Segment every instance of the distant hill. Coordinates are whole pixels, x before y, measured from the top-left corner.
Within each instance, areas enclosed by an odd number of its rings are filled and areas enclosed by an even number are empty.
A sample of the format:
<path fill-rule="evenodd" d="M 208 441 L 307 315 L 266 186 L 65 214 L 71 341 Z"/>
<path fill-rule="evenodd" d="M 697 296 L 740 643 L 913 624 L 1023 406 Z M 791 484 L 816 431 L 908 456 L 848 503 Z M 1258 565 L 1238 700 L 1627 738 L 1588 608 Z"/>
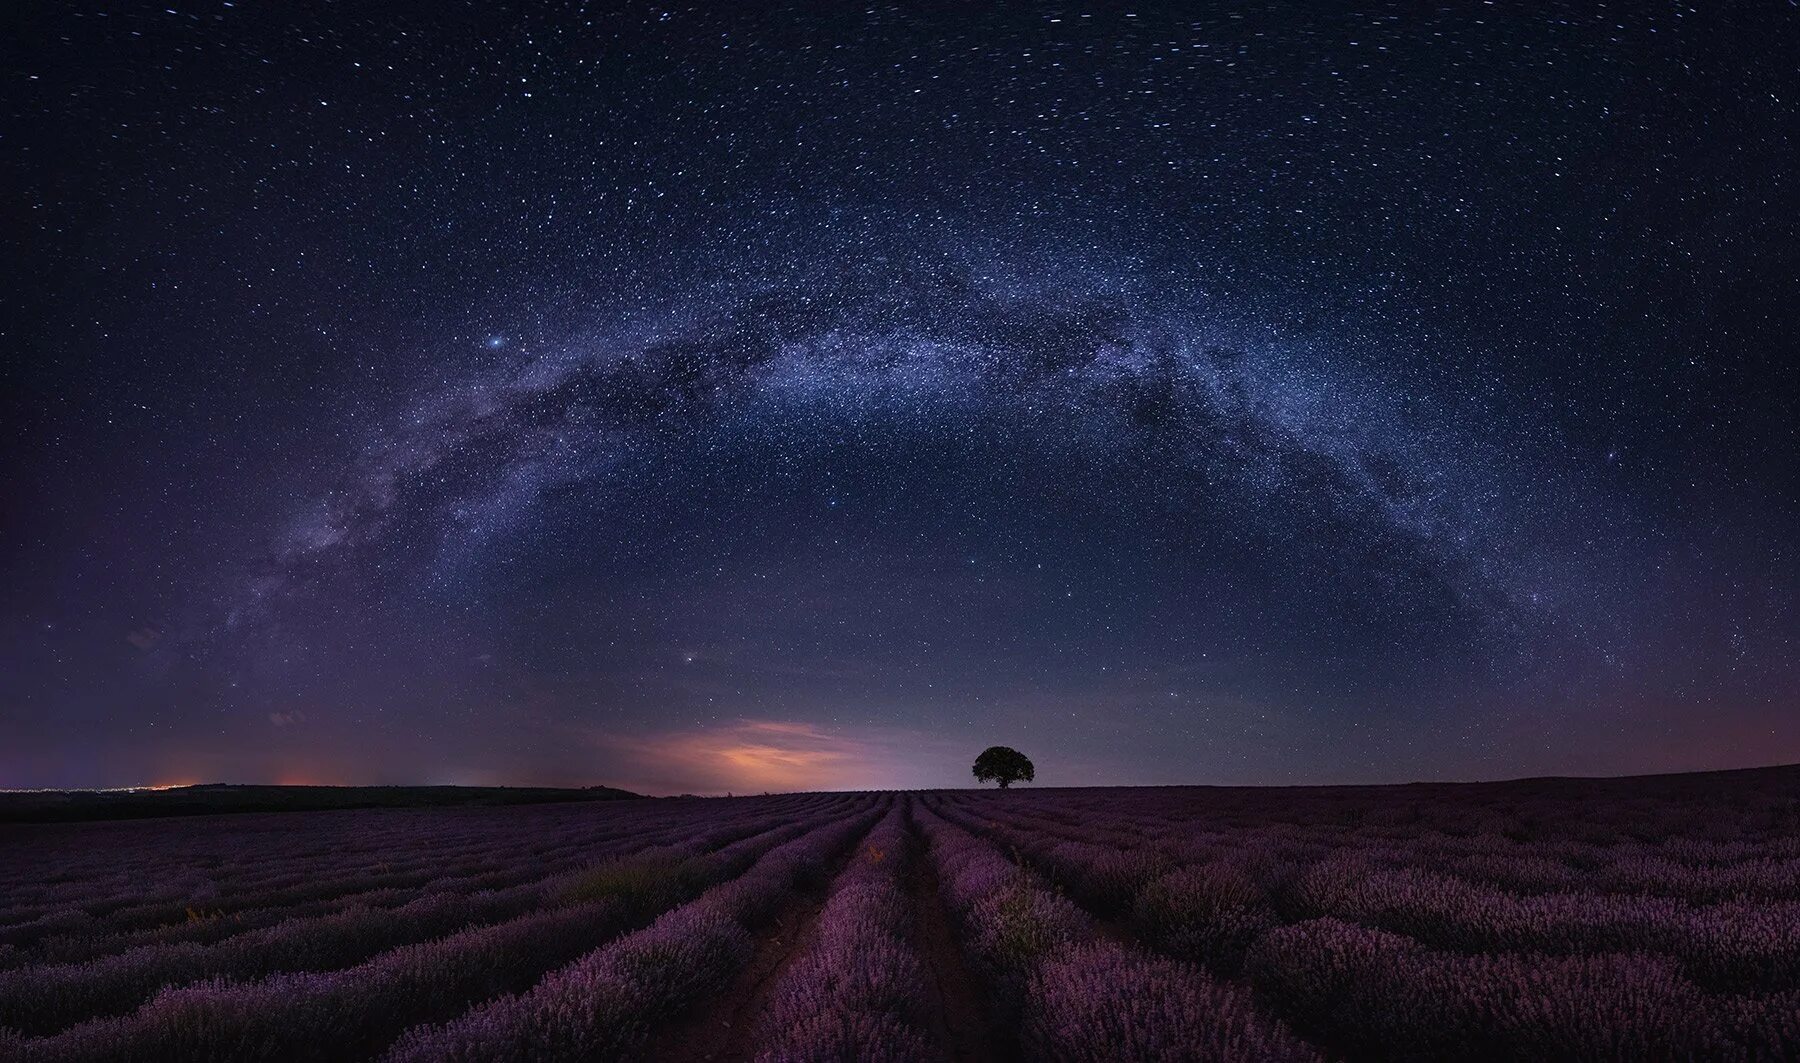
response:
<path fill-rule="evenodd" d="M 197 815 L 391 807 L 503 806 L 525 804 L 643 799 L 643 795 L 605 786 L 582 788 L 425 786 L 308 786 L 204 784 L 155 790 L 41 791 L 0 793 L 0 822 L 57 822 Z"/>

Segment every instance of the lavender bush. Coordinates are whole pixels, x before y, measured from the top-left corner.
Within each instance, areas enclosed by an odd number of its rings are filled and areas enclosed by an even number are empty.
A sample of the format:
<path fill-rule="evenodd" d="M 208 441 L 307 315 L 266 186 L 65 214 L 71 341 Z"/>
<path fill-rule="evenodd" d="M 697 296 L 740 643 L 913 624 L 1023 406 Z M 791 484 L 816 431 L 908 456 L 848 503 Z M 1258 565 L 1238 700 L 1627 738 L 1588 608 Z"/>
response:
<path fill-rule="evenodd" d="M 936 859 L 946 875 L 946 900 L 963 922 L 968 949 L 988 975 L 998 996 L 1018 1012 L 1027 1057 L 1062 1060 L 1195 1060 L 1318 1059 L 1318 1053 L 1257 1007 L 1248 992 L 1210 977 L 1195 967 L 1145 955 L 1097 937 L 1089 920 L 1025 868 L 1008 865 L 994 848 L 948 822 L 928 816 L 922 819 Z"/>
<path fill-rule="evenodd" d="M 1119 1059 L 1169 1061 L 1319 1060 L 1319 1053 L 1258 1011 L 1247 992 L 1200 975 L 1171 961 L 1130 952 L 1109 942 L 1087 943 L 1047 959 L 1033 970 L 1026 998 L 1023 1038 L 1028 1058 L 1101 1063 Z"/>
<path fill-rule="evenodd" d="M 815 928 L 815 938 L 803 955 L 785 972 L 759 1028 L 762 1063 L 790 1060 L 829 1062 L 924 1060 L 931 1054 L 925 1029 L 924 970 L 910 940 L 912 917 L 902 880 L 911 859 L 903 809 L 896 807 L 866 837 L 846 870 L 841 874 Z"/>

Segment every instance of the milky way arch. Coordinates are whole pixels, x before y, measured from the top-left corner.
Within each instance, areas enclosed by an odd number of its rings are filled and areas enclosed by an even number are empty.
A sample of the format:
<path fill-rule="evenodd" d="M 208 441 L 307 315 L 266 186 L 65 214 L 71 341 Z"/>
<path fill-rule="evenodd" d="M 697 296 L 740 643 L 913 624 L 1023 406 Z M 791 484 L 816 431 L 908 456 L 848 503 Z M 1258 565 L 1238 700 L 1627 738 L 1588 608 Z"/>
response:
<path fill-rule="evenodd" d="M 336 486 L 281 533 L 274 563 L 254 587 L 263 605 L 302 592 L 308 581 L 403 542 L 421 570 L 479 563 L 483 551 L 512 540 L 546 496 L 606 479 L 611 491 L 633 489 L 615 478 L 623 457 L 648 446 L 669 448 L 677 465 L 714 461 L 720 433 L 791 448 L 829 440 L 958 439 L 979 444 L 959 475 L 1031 505 L 1035 492 L 1086 483 L 1102 505 L 1153 506 L 1175 529 L 1230 522 L 1232 536 L 1300 543 L 1333 559 L 1336 577 L 1363 587 L 1432 584 L 1451 609 L 1490 631 L 1531 622 L 1549 608 L 1544 547 L 1562 535 L 1539 486 L 1563 477 L 1538 455 L 1507 451 L 1512 420 L 1483 435 L 1465 426 L 1469 397 L 1432 394 L 1402 358 L 1371 367 L 1318 339 L 1285 339 L 1135 296 L 1067 281 L 999 282 L 965 269 L 941 269 L 904 283 L 810 284 L 734 295 L 683 316 L 582 341 L 509 349 L 452 379 L 429 384 L 362 447 Z"/>

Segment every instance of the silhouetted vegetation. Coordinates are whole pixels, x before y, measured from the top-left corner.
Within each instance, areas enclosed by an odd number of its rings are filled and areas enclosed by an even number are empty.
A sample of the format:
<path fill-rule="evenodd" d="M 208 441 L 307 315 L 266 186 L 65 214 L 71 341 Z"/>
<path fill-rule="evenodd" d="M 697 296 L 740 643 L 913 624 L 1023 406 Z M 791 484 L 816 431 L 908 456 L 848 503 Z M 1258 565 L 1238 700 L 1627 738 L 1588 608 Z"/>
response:
<path fill-rule="evenodd" d="M 1033 782 L 1035 773 L 1033 764 L 1025 755 L 1009 747 L 1001 746 L 992 746 L 982 752 L 973 764 L 973 775 L 980 782 L 996 781 L 1001 789 L 1005 789 L 1015 782 Z"/>
<path fill-rule="evenodd" d="M 304 786 L 204 784 L 155 790 L 43 791 L 0 793 L 0 822 L 57 822 L 237 813 L 287 812 L 396 807 L 492 806 L 636 799 L 643 795 L 605 786 L 581 788 L 426 786 Z"/>

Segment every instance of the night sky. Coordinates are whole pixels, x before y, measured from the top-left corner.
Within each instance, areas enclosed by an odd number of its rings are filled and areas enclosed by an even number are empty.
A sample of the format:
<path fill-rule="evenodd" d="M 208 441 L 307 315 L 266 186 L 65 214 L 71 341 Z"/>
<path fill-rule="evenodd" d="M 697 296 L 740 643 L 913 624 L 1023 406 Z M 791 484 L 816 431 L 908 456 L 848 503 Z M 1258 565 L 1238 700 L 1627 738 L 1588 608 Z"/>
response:
<path fill-rule="evenodd" d="M 0 787 L 101 786 L 217 781 L 613 784 L 658 792 L 969 784 L 974 753 L 1002 741 L 1034 757 L 1039 783 L 1286 783 L 1655 771 L 1800 761 L 1800 9 L 1790 3 L 1379 6 L 703 4 L 13 1 L 0 16 L 0 587 Z"/>

